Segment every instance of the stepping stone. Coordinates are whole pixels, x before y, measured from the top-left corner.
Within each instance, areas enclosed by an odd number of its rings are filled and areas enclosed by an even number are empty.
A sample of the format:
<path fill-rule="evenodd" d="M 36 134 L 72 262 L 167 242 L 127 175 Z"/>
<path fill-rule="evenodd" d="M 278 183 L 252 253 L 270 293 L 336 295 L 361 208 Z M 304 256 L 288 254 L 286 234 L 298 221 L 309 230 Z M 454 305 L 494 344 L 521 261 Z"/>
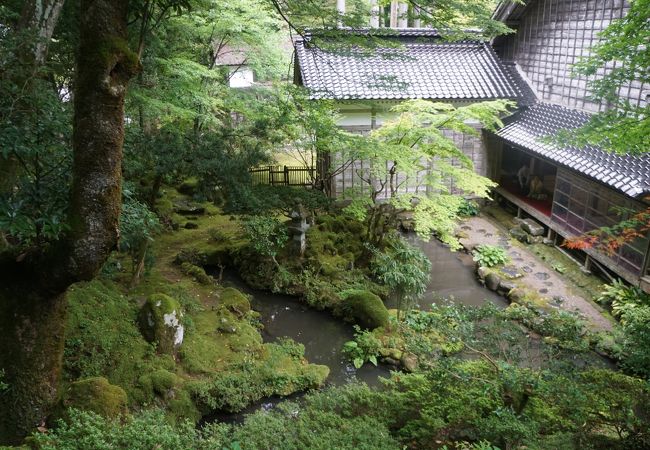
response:
<path fill-rule="evenodd" d="M 545 281 L 544 284 L 546 286 L 553 286 L 553 282 L 549 281 Z"/>
<path fill-rule="evenodd" d="M 472 230 L 472 227 L 467 225 L 464 225 L 460 227 L 462 228 L 460 229 L 465 230 Z"/>
<path fill-rule="evenodd" d="M 541 289 L 540 288 L 538 292 L 542 294 L 544 294 L 548 293 L 548 289 L 544 288 Z"/>
<path fill-rule="evenodd" d="M 528 266 L 523 266 L 522 269 L 525 273 L 532 273 L 533 271 L 533 269 Z"/>
<path fill-rule="evenodd" d="M 491 237 L 494 235 L 491 233 L 487 233 L 486 232 L 485 237 Z"/>
<path fill-rule="evenodd" d="M 535 277 L 540 280 L 547 280 L 551 277 L 550 276 L 548 273 L 542 272 L 537 272 L 536 274 L 535 272 Z"/>
<path fill-rule="evenodd" d="M 540 236 L 544 234 L 544 227 L 540 224 L 532 219 L 528 218 L 521 222 L 521 228 L 527 233 L 533 236 Z"/>
<path fill-rule="evenodd" d="M 486 233 L 486 230 L 484 229 L 480 229 L 476 230 L 478 233 Z"/>
<path fill-rule="evenodd" d="M 514 251 L 510 252 L 511 256 L 516 257 L 520 257 L 521 255 L 521 253 L 517 251 Z"/>
<path fill-rule="evenodd" d="M 513 258 L 513 260 L 518 262 L 522 262 L 525 260 L 522 258 Z"/>
<path fill-rule="evenodd" d="M 519 271 L 517 267 L 513 266 L 506 266 L 502 268 L 502 272 L 511 278 L 518 278 L 522 277 L 522 275 Z"/>

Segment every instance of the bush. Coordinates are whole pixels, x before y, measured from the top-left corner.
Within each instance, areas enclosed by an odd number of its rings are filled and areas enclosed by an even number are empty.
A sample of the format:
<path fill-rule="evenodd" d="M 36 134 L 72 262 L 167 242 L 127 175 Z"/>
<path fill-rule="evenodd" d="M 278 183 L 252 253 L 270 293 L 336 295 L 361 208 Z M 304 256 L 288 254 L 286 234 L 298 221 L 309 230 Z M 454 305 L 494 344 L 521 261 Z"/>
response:
<path fill-rule="evenodd" d="M 481 267 L 492 267 L 498 265 L 508 263 L 509 258 L 504 248 L 497 246 L 484 244 L 476 247 L 473 253 L 474 259 Z"/>
<path fill-rule="evenodd" d="M 650 306 L 650 294 L 645 293 L 639 288 L 635 286 L 630 286 L 620 280 L 616 280 L 610 284 L 606 285 L 596 301 L 611 307 L 612 313 L 615 317 L 620 317 L 624 306 L 629 305 L 641 305 Z"/>
<path fill-rule="evenodd" d="M 385 252 L 369 247 L 373 254 L 373 258 L 371 262 L 371 269 L 374 276 L 389 289 L 392 296 L 396 298 L 399 312 L 410 309 L 413 302 L 425 293 L 430 275 L 431 263 L 421 250 L 408 243 L 403 239 L 397 239 Z"/>
<path fill-rule="evenodd" d="M 475 201 L 463 199 L 463 202 L 458 209 L 458 215 L 463 216 L 469 217 L 478 215 L 480 211 L 479 206 Z"/>
<path fill-rule="evenodd" d="M 270 257 L 277 266 L 280 266 L 276 259 L 277 252 L 285 245 L 289 238 L 286 226 L 277 219 L 269 216 L 252 216 L 244 222 L 244 228 L 245 234 L 255 252 L 262 256 Z"/>
<path fill-rule="evenodd" d="M 112 449 L 147 450 L 153 449 L 164 450 L 186 449 L 191 450 L 223 450 L 230 443 L 224 440 L 224 427 L 211 426 L 202 431 L 196 430 L 192 422 L 185 422 L 177 426 L 170 425 L 162 411 L 149 411 L 133 416 L 127 416 L 124 421 L 106 419 L 94 413 L 72 410 L 68 423 L 60 423 L 57 428 L 47 433 L 39 433 L 32 436 L 37 448 L 43 450 L 63 450 Z"/>
<path fill-rule="evenodd" d="M 621 323 L 624 335 L 623 340 L 623 365 L 625 369 L 632 373 L 642 376 L 646 378 L 650 378 L 650 307 L 629 304 L 621 307 Z"/>
<path fill-rule="evenodd" d="M 371 329 L 388 325 L 389 316 L 388 311 L 380 298 L 376 295 L 368 291 L 360 290 L 355 290 L 348 293 L 343 301 L 342 310 L 345 315 L 351 318 L 364 327 Z"/>
<path fill-rule="evenodd" d="M 358 370 L 367 360 L 376 366 L 377 364 L 377 357 L 380 353 L 382 345 L 381 341 L 372 333 L 368 331 L 363 331 L 357 326 L 355 326 L 355 341 L 349 341 L 344 344 L 343 351 Z"/>

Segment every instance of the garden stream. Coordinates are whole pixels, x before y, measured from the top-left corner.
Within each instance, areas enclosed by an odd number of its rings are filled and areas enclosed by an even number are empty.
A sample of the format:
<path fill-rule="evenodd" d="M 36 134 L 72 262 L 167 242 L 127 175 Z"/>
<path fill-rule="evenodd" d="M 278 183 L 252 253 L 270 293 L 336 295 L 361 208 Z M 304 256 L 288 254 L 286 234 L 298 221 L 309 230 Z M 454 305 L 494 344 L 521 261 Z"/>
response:
<path fill-rule="evenodd" d="M 342 352 L 343 344 L 353 338 L 353 326 L 343 322 L 326 311 L 319 311 L 312 309 L 295 297 L 250 289 L 236 274 L 225 272 L 224 277 L 224 285 L 230 285 L 250 295 L 252 308 L 261 314 L 260 320 L 264 326 L 262 336 L 266 342 L 272 342 L 281 337 L 289 337 L 305 346 L 305 358 L 311 363 L 326 365 L 330 368 L 329 385 L 341 385 L 354 380 L 362 381 L 371 386 L 380 385 L 379 377 L 389 377 L 389 370 L 386 366 L 366 364 L 360 369 L 355 369 Z M 431 277 L 427 291 L 419 306 L 425 310 L 430 302 L 445 298 L 451 299 L 455 302 L 468 305 L 481 305 L 487 300 L 504 307 L 508 304 L 504 299 L 481 285 L 476 278 L 474 271 L 474 264 L 471 256 L 461 252 L 453 252 L 435 239 L 425 242 L 409 234 L 408 239 L 422 250 L 432 263 Z M 229 413 L 215 412 L 203 418 L 202 423 L 217 421 L 236 423 L 242 422 L 246 415 L 261 409 L 268 410 L 288 397 L 273 397 L 264 399 L 235 414 Z M 299 393 L 288 398 L 298 398 L 303 394 Z"/>

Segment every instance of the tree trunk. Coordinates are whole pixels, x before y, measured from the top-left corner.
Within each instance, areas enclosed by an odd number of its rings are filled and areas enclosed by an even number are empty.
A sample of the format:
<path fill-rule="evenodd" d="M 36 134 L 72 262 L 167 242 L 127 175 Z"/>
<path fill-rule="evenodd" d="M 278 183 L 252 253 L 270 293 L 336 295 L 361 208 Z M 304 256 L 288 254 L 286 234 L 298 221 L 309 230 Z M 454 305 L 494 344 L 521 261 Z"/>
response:
<path fill-rule="evenodd" d="M 43 65 L 46 59 L 48 45 L 52 37 L 55 27 L 64 4 L 66 0 L 28 0 L 24 3 L 19 28 L 34 28 L 38 39 L 33 48 L 33 53 L 30 58 L 36 67 Z"/>
<path fill-rule="evenodd" d="M 23 6 L 20 19 L 16 27 L 16 32 L 33 29 L 33 36 L 37 39 L 33 47 L 24 46 L 17 56 L 23 66 L 27 68 L 25 72 L 21 71 L 19 79 L 13 79 L 9 81 L 22 89 L 29 89 L 30 79 L 35 76 L 46 61 L 48 44 L 52 36 L 65 1 L 66 0 L 27 0 Z M 0 194 L 10 192 L 14 187 L 19 174 L 19 163 L 15 155 L 10 154 L 7 158 L 0 156 Z"/>
<path fill-rule="evenodd" d="M 51 404 L 57 400 L 57 392 L 62 364 L 66 302 L 64 293 L 50 298 L 45 298 L 32 292 L 21 290 L 20 295 L 14 291 L 4 290 L 0 295 L 0 357 L 0 366 L 4 369 L 5 379 L 9 386 L 8 390 L 0 395 L 0 407 L 3 413 L 0 417 L 0 442 L 10 444 L 19 444 L 21 439 L 45 421 Z"/>
<path fill-rule="evenodd" d="M 0 254 L 0 313 L 3 321 L 0 336 L 0 363 L 7 374 L 6 381 L 10 386 L 9 391 L 0 396 L 0 442 L 16 443 L 44 419 L 55 401 L 62 365 L 66 303 L 65 292 L 72 283 L 93 278 L 116 246 L 121 202 L 121 165 L 122 157 L 124 101 L 128 80 L 141 68 L 137 56 L 128 49 L 126 28 L 128 0 L 81 0 L 80 47 L 77 59 L 73 147 L 74 155 L 72 192 L 68 221 L 70 232 L 58 245 L 54 245 L 45 253 L 38 249 L 16 257 Z"/>

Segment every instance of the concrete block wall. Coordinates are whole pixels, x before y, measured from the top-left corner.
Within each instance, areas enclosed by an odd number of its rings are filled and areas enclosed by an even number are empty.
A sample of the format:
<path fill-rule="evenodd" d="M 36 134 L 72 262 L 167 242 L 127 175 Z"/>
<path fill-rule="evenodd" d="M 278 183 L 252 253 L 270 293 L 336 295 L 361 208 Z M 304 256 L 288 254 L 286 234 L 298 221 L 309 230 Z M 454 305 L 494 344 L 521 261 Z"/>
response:
<path fill-rule="evenodd" d="M 581 57 L 590 55 L 590 48 L 599 41 L 598 33 L 606 28 L 614 20 L 622 17 L 627 13 L 629 6 L 626 0 L 531 0 L 529 5 L 517 23 L 513 25 L 517 30 L 516 34 L 500 40 L 498 51 L 504 60 L 517 62 L 537 91 L 541 100 L 562 104 L 568 107 L 594 112 L 602 111 L 608 105 L 592 102 L 589 97 L 586 77 L 572 77 L 571 68 Z M 618 95 L 636 104 L 645 105 L 650 86 L 635 82 L 620 89 Z"/>

